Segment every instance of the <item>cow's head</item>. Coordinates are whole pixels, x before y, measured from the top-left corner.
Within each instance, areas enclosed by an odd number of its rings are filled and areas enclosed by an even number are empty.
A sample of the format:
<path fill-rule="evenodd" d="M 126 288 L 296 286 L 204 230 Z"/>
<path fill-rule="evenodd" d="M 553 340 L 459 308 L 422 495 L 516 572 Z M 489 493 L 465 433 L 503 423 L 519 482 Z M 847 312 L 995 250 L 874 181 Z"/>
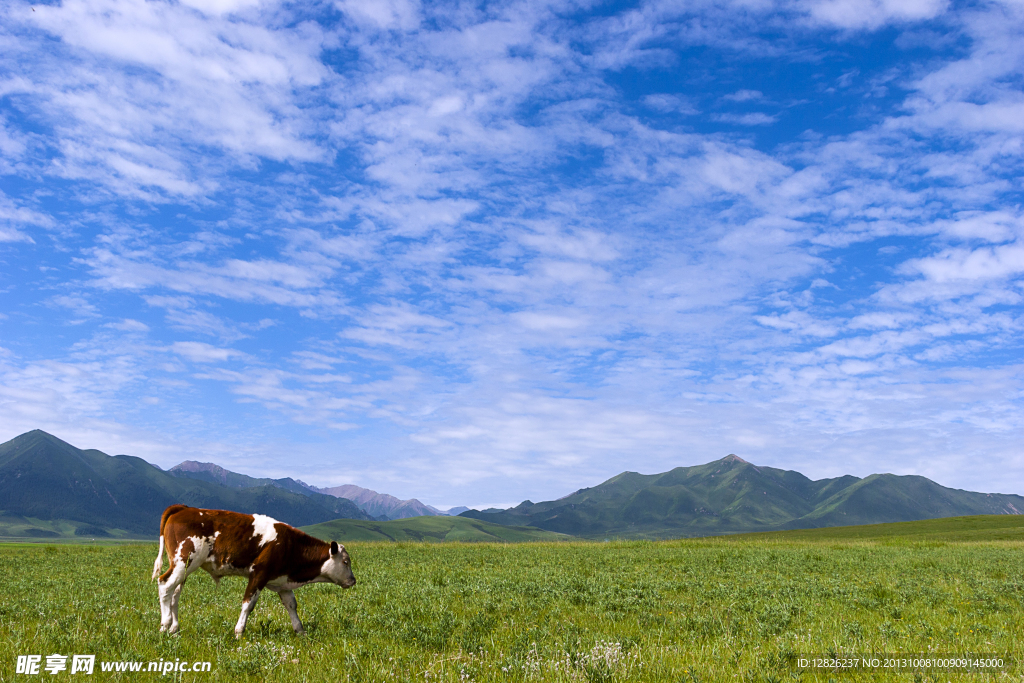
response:
<path fill-rule="evenodd" d="M 350 588 L 356 584 L 356 579 L 351 569 L 351 563 L 349 555 L 344 546 L 332 540 L 330 550 L 330 556 L 322 567 L 321 571 L 323 576 L 327 578 L 330 582 L 340 585 L 344 588 Z"/>

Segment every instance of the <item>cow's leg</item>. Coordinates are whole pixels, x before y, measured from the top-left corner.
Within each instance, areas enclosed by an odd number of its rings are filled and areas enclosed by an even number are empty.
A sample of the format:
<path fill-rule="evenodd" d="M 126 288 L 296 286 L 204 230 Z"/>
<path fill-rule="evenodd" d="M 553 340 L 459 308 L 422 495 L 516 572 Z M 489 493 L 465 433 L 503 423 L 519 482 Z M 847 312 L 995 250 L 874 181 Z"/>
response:
<path fill-rule="evenodd" d="M 292 590 L 283 590 L 279 592 L 280 600 L 288 613 L 294 630 L 297 634 L 302 635 L 305 631 L 297 613 L 297 602 Z"/>
<path fill-rule="evenodd" d="M 241 638 L 246 627 L 248 616 L 254 608 L 259 597 L 260 591 L 256 590 L 250 594 L 247 590 L 248 597 L 244 599 L 238 621 L 235 628 L 235 632 L 236 638 Z"/>
<path fill-rule="evenodd" d="M 185 573 L 183 562 L 171 567 L 166 575 L 160 579 L 158 586 L 161 609 L 161 633 L 169 630 L 172 634 L 177 631 L 178 626 L 177 619 L 177 603 Z"/>
<path fill-rule="evenodd" d="M 158 584 L 158 591 L 161 614 L 160 632 L 165 632 L 170 626 L 171 621 L 170 614 L 170 602 L 166 593 L 165 587 L 161 584 Z"/>
<path fill-rule="evenodd" d="M 178 611 L 180 595 L 185 581 L 183 580 L 175 589 L 171 595 L 170 605 L 171 617 L 171 623 L 169 631 L 171 634 L 175 633 L 179 630 Z"/>
<path fill-rule="evenodd" d="M 163 574 L 158 577 L 158 592 L 161 614 L 161 621 L 160 632 L 166 631 L 170 626 L 171 621 L 170 614 L 170 605 L 169 594 L 166 587 L 169 580 L 174 573 L 175 567 L 175 557 L 168 548 L 169 567 Z"/>
<path fill-rule="evenodd" d="M 235 632 L 236 638 L 240 638 L 244 632 L 249 614 L 252 612 L 258 600 L 260 592 L 265 585 L 266 581 L 261 572 L 254 566 L 243 598 L 243 602 L 239 618 L 235 628 Z"/>
<path fill-rule="evenodd" d="M 168 631 L 173 634 L 178 630 L 177 608 L 181 587 L 187 575 L 188 563 L 194 550 L 194 545 L 190 539 L 185 539 L 179 544 L 177 552 L 170 556 L 170 568 L 158 579 L 158 586 L 161 608 L 161 632 Z"/>
<path fill-rule="evenodd" d="M 179 599 L 184 584 L 189 576 L 202 566 L 207 559 L 212 549 L 212 543 L 207 539 L 200 540 L 197 548 L 193 540 L 189 539 L 186 544 L 194 547 L 192 554 L 182 553 L 185 560 L 185 569 L 176 588 L 171 595 L 170 605 L 171 617 L 170 633 L 176 633 L 179 627 L 178 616 Z"/>

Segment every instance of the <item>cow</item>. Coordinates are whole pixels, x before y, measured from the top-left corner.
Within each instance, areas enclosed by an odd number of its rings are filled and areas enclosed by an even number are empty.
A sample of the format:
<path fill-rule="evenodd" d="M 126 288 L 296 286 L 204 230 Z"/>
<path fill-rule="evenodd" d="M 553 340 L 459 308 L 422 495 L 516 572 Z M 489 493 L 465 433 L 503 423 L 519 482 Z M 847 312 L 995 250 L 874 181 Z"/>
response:
<path fill-rule="evenodd" d="M 179 629 L 178 614 L 179 597 L 184 583 L 190 574 L 201 567 L 218 583 L 222 576 L 243 576 L 248 578 L 240 615 L 235 628 L 235 637 L 239 639 L 262 590 L 267 589 L 276 592 L 289 615 L 294 632 L 301 635 L 305 632 L 297 613 L 297 605 L 293 590 L 309 583 L 330 582 L 348 589 L 356 584 L 349 555 L 343 546 L 333 541 L 329 544 L 265 515 L 193 508 L 183 505 L 172 505 L 164 511 L 160 525 L 160 546 L 151 578 L 158 581 L 161 616 L 160 632 L 176 633 Z M 165 547 L 169 558 L 169 568 L 161 575 Z"/>

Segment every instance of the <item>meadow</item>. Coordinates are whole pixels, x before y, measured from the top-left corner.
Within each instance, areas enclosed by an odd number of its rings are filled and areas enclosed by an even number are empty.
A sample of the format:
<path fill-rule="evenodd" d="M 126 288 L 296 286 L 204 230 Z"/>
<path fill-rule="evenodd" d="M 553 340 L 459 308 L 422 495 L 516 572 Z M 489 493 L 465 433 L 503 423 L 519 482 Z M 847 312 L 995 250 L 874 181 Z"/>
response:
<path fill-rule="evenodd" d="M 350 681 L 649 681 L 653 682 L 887 680 L 1021 680 L 1023 668 L 992 674 L 939 674 L 908 671 L 871 674 L 800 672 L 789 663 L 797 654 L 993 652 L 1020 658 L 1024 636 L 1024 542 L 1002 538 L 982 541 L 944 540 L 934 524 L 924 541 L 912 534 L 786 534 L 665 541 L 572 542 L 507 544 L 349 542 L 358 585 L 350 590 L 316 584 L 295 591 L 308 636 L 296 637 L 276 596 L 265 592 L 240 642 L 232 633 L 244 585 L 241 579 L 224 579 L 218 587 L 201 571 L 188 580 L 181 598 L 181 634 L 160 635 L 156 585 L 148 580 L 157 544 L 111 546 L 0 544 L 0 681 L 32 680 L 14 672 L 18 654 L 96 654 L 98 660 L 211 661 L 211 673 L 100 673 L 103 680 Z M 66 671 L 44 679 L 78 678 Z"/>

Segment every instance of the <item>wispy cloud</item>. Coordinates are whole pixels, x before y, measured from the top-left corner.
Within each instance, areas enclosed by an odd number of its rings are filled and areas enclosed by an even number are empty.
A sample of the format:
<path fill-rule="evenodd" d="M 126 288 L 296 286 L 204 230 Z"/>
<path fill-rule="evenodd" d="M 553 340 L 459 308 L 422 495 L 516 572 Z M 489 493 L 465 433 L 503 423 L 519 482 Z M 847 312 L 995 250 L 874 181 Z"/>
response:
<path fill-rule="evenodd" d="M 8 83 L 8 93 L 32 103 L 40 121 L 57 135 L 51 141 L 61 152 L 48 170 L 64 178 L 94 182 L 115 192 L 152 200 L 161 197 L 198 197 L 218 185 L 201 169 L 226 164 L 255 165 L 259 158 L 285 161 L 323 158 L 325 152 L 309 139 L 313 131 L 301 115 L 304 105 L 294 99 L 321 84 L 328 71 L 316 57 L 325 44 L 322 30 L 308 21 L 286 29 L 277 8 L 250 3 L 223 4 L 224 11 L 207 12 L 189 5 L 125 0 L 101 6 L 84 0 L 76 0 L 58 5 L 41 5 L 27 14 L 20 5 L 9 5 L 4 12 L 9 26 L 20 36 L 6 56 L 9 63 L 16 59 L 23 78 Z"/>
<path fill-rule="evenodd" d="M 768 115 L 762 112 L 752 112 L 745 114 L 736 114 L 728 113 L 716 115 L 715 120 L 726 123 L 730 123 L 747 126 L 771 125 L 776 122 L 777 116 Z"/>
<path fill-rule="evenodd" d="M 230 348 L 221 348 L 200 342 L 188 341 L 190 342 L 174 342 L 171 346 L 171 352 L 198 363 L 208 363 L 224 361 L 244 357 L 245 354 Z"/>
<path fill-rule="evenodd" d="M 756 101 L 764 98 L 764 94 L 758 90 L 742 89 L 733 93 L 723 96 L 723 99 L 736 102 Z"/>

